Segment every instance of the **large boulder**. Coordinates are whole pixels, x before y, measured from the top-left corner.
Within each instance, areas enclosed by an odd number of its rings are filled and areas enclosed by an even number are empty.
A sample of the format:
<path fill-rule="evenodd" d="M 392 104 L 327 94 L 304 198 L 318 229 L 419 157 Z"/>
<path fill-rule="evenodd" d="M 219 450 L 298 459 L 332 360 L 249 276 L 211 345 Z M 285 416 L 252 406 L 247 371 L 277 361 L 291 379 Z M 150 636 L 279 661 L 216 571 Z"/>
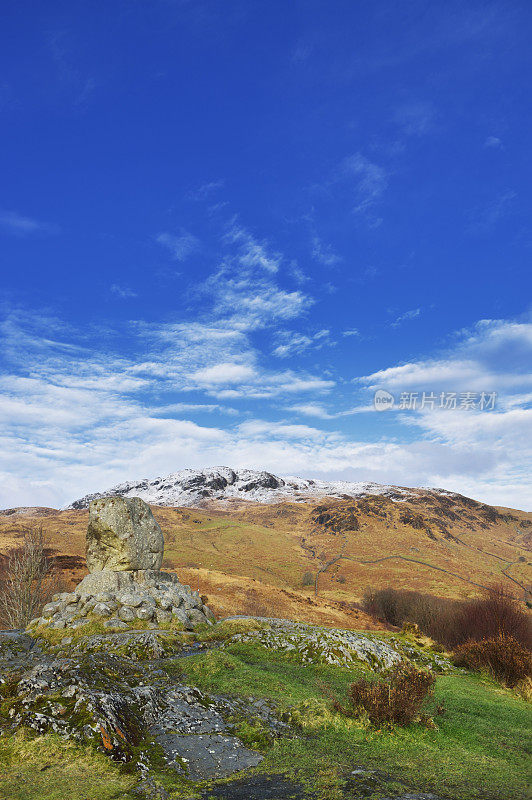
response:
<path fill-rule="evenodd" d="M 162 532 L 147 503 L 139 498 L 125 498 L 117 496 L 111 496 L 91 501 L 89 508 L 89 520 L 86 539 L 86 561 L 89 572 L 104 570 L 122 571 L 159 570 L 163 560 L 164 541 Z"/>

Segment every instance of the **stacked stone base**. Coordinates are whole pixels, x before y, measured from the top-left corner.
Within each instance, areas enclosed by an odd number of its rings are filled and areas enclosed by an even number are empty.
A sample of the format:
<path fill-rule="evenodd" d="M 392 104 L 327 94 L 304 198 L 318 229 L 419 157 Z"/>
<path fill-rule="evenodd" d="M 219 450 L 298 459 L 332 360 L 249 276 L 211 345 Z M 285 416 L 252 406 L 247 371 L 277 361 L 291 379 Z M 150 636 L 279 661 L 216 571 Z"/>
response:
<path fill-rule="evenodd" d="M 73 592 L 56 594 L 43 609 L 42 616 L 30 623 L 31 627 L 42 625 L 55 629 L 74 629 L 84 624 L 90 619 L 100 619 L 105 627 L 121 630 L 134 626 L 135 622 L 147 622 L 149 628 L 156 628 L 164 624 L 177 623 L 186 630 L 191 630 L 201 624 L 215 622 L 214 614 L 203 602 L 198 592 L 180 583 L 175 575 L 154 570 L 124 571 L 102 570 L 88 574 Z"/>

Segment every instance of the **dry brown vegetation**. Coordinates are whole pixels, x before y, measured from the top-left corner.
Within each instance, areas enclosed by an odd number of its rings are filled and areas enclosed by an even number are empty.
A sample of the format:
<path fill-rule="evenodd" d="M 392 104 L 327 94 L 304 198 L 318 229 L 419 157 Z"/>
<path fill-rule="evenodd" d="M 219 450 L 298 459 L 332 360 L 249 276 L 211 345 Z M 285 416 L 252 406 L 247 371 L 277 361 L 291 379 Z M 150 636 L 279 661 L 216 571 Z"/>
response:
<path fill-rule="evenodd" d="M 467 498 L 439 496 L 421 490 L 406 502 L 394 503 L 390 498 L 374 496 L 358 499 L 267 505 L 237 502 L 200 509 L 152 507 L 165 535 L 165 568 L 175 570 L 180 578 L 208 596 L 216 614 L 264 613 L 356 628 L 375 626 L 359 605 L 366 587 L 414 590 L 441 599 L 465 599 L 477 597 L 487 587 L 500 582 L 521 601 L 530 583 L 532 513 L 490 508 Z M 24 529 L 41 523 L 69 586 L 78 582 L 84 575 L 84 540 L 87 522 L 87 510 L 22 509 L 0 513 L 0 554 L 21 543 Z M 314 599 L 314 578 L 332 560 L 332 564 L 319 574 L 319 595 Z"/>
<path fill-rule="evenodd" d="M 0 560 L 0 623 L 9 628 L 24 628 L 32 618 L 36 617 L 55 589 L 55 562 L 47 548 L 42 526 L 36 526 L 26 530 L 20 543 L 8 550 Z"/>
<path fill-rule="evenodd" d="M 376 725 L 387 724 L 410 725 L 415 719 L 427 723 L 433 720 L 426 714 L 421 714 L 422 706 L 432 694 L 436 679 L 433 674 L 417 669 L 410 665 L 401 664 L 392 669 L 387 677 L 377 680 L 360 679 L 349 686 L 348 693 L 348 707 L 337 701 L 333 702 L 335 709 L 347 716 L 362 717 L 367 716 L 370 722 Z"/>
<path fill-rule="evenodd" d="M 475 641 L 471 640 L 459 646 L 455 651 L 454 660 L 456 665 L 479 671 L 486 671 L 496 679 L 511 687 L 532 678 L 532 653 L 513 638 L 509 636 L 498 636 L 492 638 Z"/>
<path fill-rule="evenodd" d="M 483 591 L 480 597 L 462 601 L 438 598 L 427 594 L 390 588 L 365 591 L 362 608 L 372 616 L 394 626 L 402 626 L 409 623 L 416 623 L 423 632 L 448 648 L 452 648 L 470 640 L 477 640 L 501 636 L 512 637 L 528 649 L 532 649 L 532 618 L 525 606 L 521 603 L 500 584 Z"/>

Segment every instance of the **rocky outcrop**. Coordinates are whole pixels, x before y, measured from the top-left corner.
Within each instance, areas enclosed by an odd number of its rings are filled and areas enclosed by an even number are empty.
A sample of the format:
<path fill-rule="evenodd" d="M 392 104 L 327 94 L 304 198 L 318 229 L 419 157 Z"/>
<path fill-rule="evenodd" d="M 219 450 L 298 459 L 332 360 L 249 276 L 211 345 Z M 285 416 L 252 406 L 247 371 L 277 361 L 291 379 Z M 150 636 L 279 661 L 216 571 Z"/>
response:
<path fill-rule="evenodd" d="M 164 545 L 163 534 L 147 503 L 138 497 L 128 498 L 110 496 L 91 501 L 89 508 L 89 519 L 86 540 L 86 559 L 88 571 L 109 570 L 119 571 L 130 570 L 159 570 L 162 564 Z"/>
<path fill-rule="evenodd" d="M 215 619 L 212 611 L 203 603 L 199 593 L 180 583 L 175 575 L 154 570 L 121 572 L 104 570 L 89 574 L 72 592 L 54 594 L 52 601 L 44 606 L 41 617 L 30 622 L 30 630 L 38 626 L 44 626 L 53 629 L 75 629 L 87 623 L 88 619 L 100 619 L 104 627 L 116 630 L 126 630 L 139 622 L 148 623 L 148 628 L 171 624 L 175 627 L 191 630 L 201 624 L 210 623 Z"/>
<path fill-rule="evenodd" d="M 206 695 L 196 688 L 174 681 L 157 670 L 157 675 L 149 663 L 139 663 L 104 652 L 63 657 L 41 655 L 30 665 L 27 659 L 7 665 L 0 650 L 0 703 L 5 696 L 10 697 L 7 718 L 0 715 L 0 731 L 25 727 L 43 733 L 51 731 L 84 743 L 91 743 L 116 760 L 132 764 L 145 780 L 153 766 L 159 770 L 161 754 L 166 768 L 192 780 L 223 777 L 258 764 L 263 759 L 260 754 L 249 749 L 233 734 L 230 719 L 258 719 L 272 729 L 272 735 L 279 735 L 287 728 L 264 701 L 242 700 Z"/>
<path fill-rule="evenodd" d="M 176 576 L 159 570 L 162 563 L 164 544 L 163 534 L 148 505 L 139 498 L 126 498 L 112 496 L 92 501 L 90 505 L 86 550 L 89 573 L 73 591 L 54 595 L 51 602 L 44 606 L 41 617 L 30 622 L 29 630 L 44 626 L 53 629 L 75 629 L 94 619 L 101 621 L 104 627 L 116 630 L 123 630 L 142 623 L 152 628 L 163 626 L 191 630 L 199 625 L 212 623 L 214 616 L 211 610 L 203 603 L 199 593 L 181 584 Z"/>

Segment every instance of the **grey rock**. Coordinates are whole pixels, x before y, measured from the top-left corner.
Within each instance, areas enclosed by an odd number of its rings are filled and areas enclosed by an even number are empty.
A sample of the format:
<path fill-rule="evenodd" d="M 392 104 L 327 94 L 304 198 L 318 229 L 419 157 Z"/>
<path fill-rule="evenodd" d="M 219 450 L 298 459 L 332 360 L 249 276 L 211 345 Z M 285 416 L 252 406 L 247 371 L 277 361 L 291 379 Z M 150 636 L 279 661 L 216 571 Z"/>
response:
<path fill-rule="evenodd" d="M 116 572 L 109 569 L 93 572 L 88 575 L 78 584 L 77 589 L 81 596 L 101 596 L 105 591 L 114 594 L 121 589 L 133 586 L 134 577 L 134 573 L 124 571 Z"/>
<path fill-rule="evenodd" d="M 193 608 L 188 611 L 188 616 L 189 622 L 193 628 L 199 625 L 208 622 L 207 617 L 203 613 L 203 612 L 195 608 Z"/>
<path fill-rule="evenodd" d="M 114 600 L 114 593 L 111 591 L 103 591 L 96 594 L 95 599 L 99 602 L 108 602 Z"/>
<path fill-rule="evenodd" d="M 42 616 L 46 618 L 52 617 L 60 608 L 60 604 L 57 602 L 52 602 L 45 605 L 42 610 Z"/>
<path fill-rule="evenodd" d="M 172 618 L 172 614 L 171 611 L 165 610 L 158 608 L 155 613 L 157 623 L 162 624 L 171 622 Z"/>
<path fill-rule="evenodd" d="M 116 597 L 117 601 L 125 605 L 135 608 L 141 605 L 144 599 L 144 595 L 138 592 L 133 589 L 125 589 L 117 593 Z"/>
<path fill-rule="evenodd" d="M 188 770 L 188 777 L 194 780 L 209 778 L 223 778 L 237 771 L 258 765 L 262 761 L 263 756 L 246 748 L 236 737 L 222 734 L 209 734 L 183 735 L 171 733 L 160 735 L 157 739 L 165 754 L 168 765 L 182 772 L 181 759 L 186 759 Z"/>
<path fill-rule="evenodd" d="M 148 505 L 139 498 L 127 498 L 112 496 L 92 501 L 89 506 L 89 519 L 86 544 L 86 560 L 89 571 L 94 572 L 106 569 L 115 571 L 134 570 L 158 570 L 162 563 L 164 544 L 162 532 Z"/>
<path fill-rule="evenodd" d="M 176 607 L 172 607 L 171 611 L 173 616 L 186 627 L 189 625 L 188 615 L 183 609 Z"/>
<path fill-rule="evenodd" d="M 139 620 L 145 620 L 149 621 L 153 619 L 154 613 L 154 608 L 146 605 L 142 605 L 136 609 L 136 615 Z"/>
<path fill-rule="evenodd" d="M 108 617 L 112 614 L 115 609 L 109 603 L 97 602 L 93 609 L 93 613 L 98 616 Z M 116 609 L 116 603 L 115 606 Z"/>
<path fill-rule="evenodd" d="M 118 616 L 122 621 L 126 622 L 132 622 L 135 618 L 135 612 L 133 608 L 126 606 L 122 606 L 118 612 Z"/>
<path fill-rule="evenodd" d="M 173 603 L 172 599 L 166 595 L 162 595 L 156 598 L 157 603 L 160 608 L 165 611 L 170 611 L 172 607 Z"/>
<path fill-rule="evenodd" d="M 103 622 L 104 627 L 108 628 L 127 629 L 128 625 L 120 619 L 116 618 L 111 618 Z"/>

